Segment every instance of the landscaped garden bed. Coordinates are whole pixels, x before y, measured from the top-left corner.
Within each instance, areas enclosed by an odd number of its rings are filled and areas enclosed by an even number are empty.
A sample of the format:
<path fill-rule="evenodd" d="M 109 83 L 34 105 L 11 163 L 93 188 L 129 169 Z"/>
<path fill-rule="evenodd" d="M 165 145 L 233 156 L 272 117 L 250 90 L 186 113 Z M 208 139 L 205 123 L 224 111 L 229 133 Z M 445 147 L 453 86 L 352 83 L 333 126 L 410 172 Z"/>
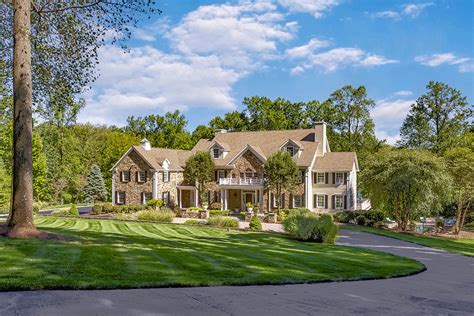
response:
<path fill-rule="evenodd" d="M 334 245 L 328 245 L 297 241 L 280 234 L 231 230 L 200 226 L 144 223 L 126 221 L 81 219 L 43 216 L 35 218 L 39 229 L 67 237 L 67 241 L 28 239 L 29 240 L 0 238 L 0 258 L 2 265 L 0 272 L 0 290 L 115 288 L 263 284 L 277 284 L 387 278 L 412 274 L 423 270 L 424 266 L 418 261 L 364 249 Z"/>

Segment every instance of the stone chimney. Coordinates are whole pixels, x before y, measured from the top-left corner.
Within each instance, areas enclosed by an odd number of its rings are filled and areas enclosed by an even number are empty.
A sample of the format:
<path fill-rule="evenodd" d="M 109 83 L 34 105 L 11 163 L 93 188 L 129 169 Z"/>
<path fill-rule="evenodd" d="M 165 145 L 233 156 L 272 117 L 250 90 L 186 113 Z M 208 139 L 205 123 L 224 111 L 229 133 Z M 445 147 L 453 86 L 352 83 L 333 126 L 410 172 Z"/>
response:
<path fill-rule="evenodd" d="M 143 148 L 148 151 L 151 150 L 151 145 L 149 141 L 145 138 L 140 142 L 140 143 Z"/>

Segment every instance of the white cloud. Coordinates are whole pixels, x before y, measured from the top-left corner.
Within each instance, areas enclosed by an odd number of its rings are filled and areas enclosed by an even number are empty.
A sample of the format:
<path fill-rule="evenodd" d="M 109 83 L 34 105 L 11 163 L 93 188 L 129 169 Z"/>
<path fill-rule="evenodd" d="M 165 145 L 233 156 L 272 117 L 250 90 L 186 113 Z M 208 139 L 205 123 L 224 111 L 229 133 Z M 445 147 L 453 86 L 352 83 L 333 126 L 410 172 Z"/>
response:
<path fill-rule="evenodd" d="M 409 4 L 404 4 L 399 11 L 391 10 L 381 11 L 370 14 L 370 17 L 375 18 L 386 18 L 395 20 L 399 20 L 403 17 L 408 17 L 415 18 L 419 16 L 424 9 L 434 4 L 430 2 L 429 3 Z"/>
<path fill-rule="evenodd" d="M 405 4 L 403 7 L 403 13 L 412 17 L 416 17 L 419 16 L 422 11 L 426 8 L 433 5 L 433 3 L 429 2 L 430 3 L 409 4 Z"/>
<path fill-rule="evenodd" d="M 280 5 L 287 9 L 291 12 L 302 13 L 307 13 L 312 14 L 315 18 L 319 18 L 323 16 L 323 14 L 339 4 L 341 2 L 338 0 L 281 0 L 277 0 Z"/>
<path fill-rule="evenodd" d="M 456 56 L 454 53 L 443 53 L 441 54 L 423 55 L 415 57 L 415 61 L 416 61 L 423 65 L 431 67 L 437 67 L 445 64 L 450 65 L 454 65 L 458 66 L 459 72 L 470 72 L 474 71 L 473 66 L 472 58 Z"/>
<path fill-rule="evenodd" d="M 358 48 L 345 47 L 335 48 L 322 52 L 319 49 L 329 46 L 331 42 L 319 40 L 313 37 L 307 44 L 289 49 L 286 52 L 287 57 L 294 60 L 301 60 L 302 64 L 298 65 L 300 68 L 293 68 L 292 73 L 301 73 L 304 69 L 308 69 L 318 67 L 322 68 L 327 72 L 332 72 L 340 68 L 347 66 L 353 66 L 366 67 L 377 66 L 394 63 L 399 61 L 388 59 L 382 56 L 368 53 Z"/>
<path fill-rule="evenodd" d="M 297 75 L 302 73 L 306 70 L 304 68 L 300 66 L 297 66 L 291 69 L 291 74 L 293 75 Z"/>
<path fill-rule="evenodd" d="M 411 105 L 415 103 L 415 100 L 404 98 L 413 94 L 409 91 L 398 91 L 388 98 L 376 101 L 376 105 L 371 111 L 371 115 L 377 128 L 376 133 L 377 137 L 381 139 L 386 139 L 389 144 L 394 144 L 400 138 L 399 134 L 399 130 L 411 107 Z"/>
<path fill-rule="evenodd" d="M 236 103 L 232 96 L 232 87 L 242 76 L 232 70 L 223 68 L 216 57 L 187 57 L 176 55 L 166 54 L 152 47 L 131 48 L 130 53 L 124 54 L 120 48 L 113 46 L 107 46 L 100 49 L 99 53 L 101 62 L 99 68 L 101 76 L 95 84 L 92 91 L 86 95 L 87 106 L 80 115 L 80 121 L 86 122 L 123 124 L 128 115 L 144 115 L 152 113 L 170 111 L 177 109 L 184 111 L 192 107 L 211 107 L 229 110 L 234 109 Z"/>
<path fill-rule="evenodd" d="M 371 17 L 374 18 L 385 18 L 396 19 L 400 19 L 400 15 L 398 12 L 389 10 L 387 11 L 382 11 L 374 13 L 371 14 Z"/>

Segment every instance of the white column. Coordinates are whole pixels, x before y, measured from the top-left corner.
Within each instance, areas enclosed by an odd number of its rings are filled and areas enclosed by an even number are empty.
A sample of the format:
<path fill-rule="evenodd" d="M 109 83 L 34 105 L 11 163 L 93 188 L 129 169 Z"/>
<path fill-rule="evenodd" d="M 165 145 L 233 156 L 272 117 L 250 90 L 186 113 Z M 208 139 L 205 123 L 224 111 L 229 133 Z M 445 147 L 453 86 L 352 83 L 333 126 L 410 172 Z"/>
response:
<path fill-rule="evenodd" d="M 195 192 L 195 205 L 193 206 L 198 206 L 199 200 L 198 191 L 196 187 Z"/>
<path fill-rule="evenodd" d="M 156 170 L 153 174 L 152 183 L 152 198 L 156 200 L 157 198 L 158 200 L 158 173 Z"/>
<path fill-rule="evenodd" d="M 225 209 L 224 208 L 224 190 L 222 189 L 220 189 L 220 198 L 221 210 Z"/>
<path fill-rule="evenodd" d="M 225 189 L 224 192 L 224 209 L 228 209 L 228 189 Z"/>
<path fill-rule="evenodd" d="M 312 189 L 312 172 L 311 167 L 309 167 L 306 172 L 306 176 L 305 191 L 305 203 L 307 209 L 312 210 L 314 206 L 313 207 L 313 203 L 312 194 L 313 194 Z"/>
<path fill-rule="evenodd" d="M 179 207 L 181 210 L 182 206 L 182 190 L 178 188 L 177 191 L 178 189 L 179 195 Z"/>
<path fill-rule="evenodd" d="M 115 184 L 115 170 L 116 169 L 112 170 L 112 198 L 111 196 L 112 200 L 112 205 L 115 205 L 115 198 L 116 194 L 115 191 L 116 193 Z"/>

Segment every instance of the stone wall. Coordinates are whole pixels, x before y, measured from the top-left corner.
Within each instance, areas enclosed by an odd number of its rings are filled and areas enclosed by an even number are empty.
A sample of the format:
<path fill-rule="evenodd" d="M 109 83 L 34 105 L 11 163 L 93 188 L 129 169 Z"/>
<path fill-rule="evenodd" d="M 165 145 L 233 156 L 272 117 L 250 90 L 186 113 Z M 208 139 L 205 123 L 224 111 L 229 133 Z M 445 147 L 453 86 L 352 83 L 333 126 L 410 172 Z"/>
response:
<path fill-rule="evenodd" d="M 142 204 L 142 196 L 143 192 L 152 193 L 152 185 L 153 173 L 147 163 L 133 150 L 128 156 L 124 158 L 116 168 L 113 176 L 115 177 L 115 188 L 116 192 L 125 192 L 125 205 L 131 205 Z M 140 184 L 137 180 L 137 171 L 146 171 L 147 175 L 146 178 L 146 182 Z M 130 182 L 122 182 L 121 175 L 121 171 L 130 171 Z"/>
<path fill-rule="evenodd" d="M 182 171 L 169 171 L 169 181 L 164 183 L 163 178 L 163 171 L 158 171 L 158 198 L 161 199 L 163 198 L 163 192 L 169 192 L 169 206 L 173 207 L 178 204 L 178 193 L 177 186 L 182 185 L 183 183 L 184 175 Z"/>

